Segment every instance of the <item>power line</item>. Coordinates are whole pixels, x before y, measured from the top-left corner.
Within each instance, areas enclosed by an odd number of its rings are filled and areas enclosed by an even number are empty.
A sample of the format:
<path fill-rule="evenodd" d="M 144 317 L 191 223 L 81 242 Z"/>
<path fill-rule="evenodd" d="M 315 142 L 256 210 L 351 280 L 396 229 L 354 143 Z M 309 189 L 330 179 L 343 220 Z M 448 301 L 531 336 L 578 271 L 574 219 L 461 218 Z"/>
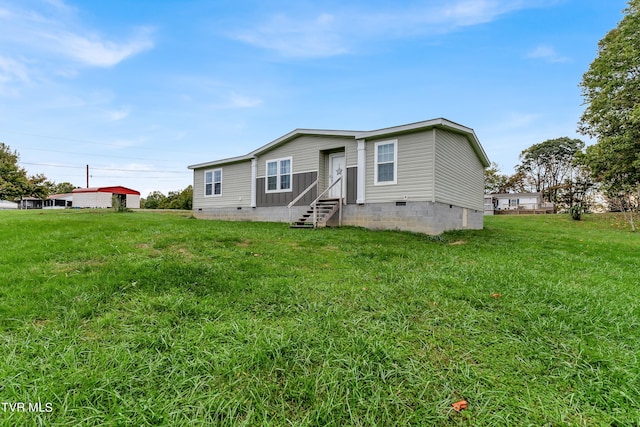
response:
<path fill-rule="evenodd" d="M 91 170 L 112 171 L 124 172 L 135 173 L 158 173 L 177 174 L 181 174 L 192 173 L 186 170 L 184 171 L 175 171 L 153 170 L 135 170 L 127 169 L 109 168 L 91 167 Z M 41 163 L 27 162 L 20 162 L 21 164 L 28 165 L 33 165 L 42 166 L 63 168 L 72 169 L 84 169 L 87 167 L 85 166 L 61 165 Z"/>

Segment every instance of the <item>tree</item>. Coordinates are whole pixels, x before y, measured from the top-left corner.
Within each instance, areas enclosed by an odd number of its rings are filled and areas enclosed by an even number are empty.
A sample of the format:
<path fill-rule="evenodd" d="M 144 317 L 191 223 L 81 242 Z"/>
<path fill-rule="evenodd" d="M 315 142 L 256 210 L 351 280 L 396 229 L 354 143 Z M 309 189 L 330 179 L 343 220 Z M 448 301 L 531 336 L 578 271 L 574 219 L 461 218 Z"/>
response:
<path fill-rule="evenodd" d="M 566 137 L 551 139 L 532 146 L 522 151 L 520 155 L 521 164 L 516 168 L 525 178 L 525 186 L 528 186 L 530 191 L 541 192 L 544 200 L 557 204 L 561 204 L 564 198 L 564 194 L 571 185 L 576 166 L 574 159 L 577 153 L 581 152 L 584 147 L 584 142 L 578 139 L 573 139 Z"/>
<path fill-rule="evenodd" d="M 485 181 L 485 194 L 493 194 L 504 193 L 508 192 L 508 186 L 509 176 L 504 174 L 500 173 L 499 165 L 493 161 L 489 168 L 485 169 L 484 175 Z"/>
<path fill-rule="evenodd" d="M 193 193 L 192 186 L 188 186 L 188 187 L 181 191 L 169 192 L 168 198 L 168 203 L 167 208 L 171 209 L 175 209 L 192 210 L 192 205 Z"/>
<path fill-rule="evenodd" d="M 640 194 L 640 0 L 630 0 L 627 7 L 624 11 L 625 15 L 616 28 L 610 31 L 598 44 L 598 54 L 583 77 L 581 83 L 582 95 L 587 106 L 579 122 L 578 131 L 597 139 L 597 143 L 587 148 L 585 160 L 596 179 L 601 182 L 606 193 L 611 197 L 615 196 L 627 201 L 627 208 L 632 208 L 631 204 Z M 633 211 L 630 210 L 630 221 L 633 230 Z"/>
<path fill-rule="evenodd" d="M 43 174 L 37 174 L 28 178 L 26 191 L 26 195 L 37 198 L 41 199 L 45 199 L 49 195 L 54 193 L 55 188 L 55 184 L 47 179 Z"/>
<path fill-rule="evenodd" d="M 158 191 L 154 191 L 148 195 L 143 206 L 142 207 L 146 209 L 162 209 L 166 203 L 166 196 L 162 192 Z"/>
<path fill-rule="evenodd" d="M 26 170 L 18 166 L 19 154 L 15 151 L 11 151 L 10 147 L 4 143 L 0 143 L 0 199 L 6 199 L 10 200 L 19 198 L 29 192 L 29 185 Z"/>
<path fill-rule="evenodd" d="M 55 194 L 60 194 L 71 193 L 76 187 L 72 184 L 68 182 L 63 182 L 55 185 L 53 190 Z"/>
<path fill-rule="evenodd" d="M 532 191 L 527 187 L 526 182 L 527 181 L 526 176 L 524 172 L 517 169 L 513 175 L 509 176 L 506 184 L 507 192 L 512 193 L 519 193 L 523 192 Z"/>
<path fill-rule="evenodd" d="M 0 143 L 0 199 L 16 199 L 27 196 L 43 199 L 54 191 L 55 184 L 48 180 L 43 174 L 39 174 L 32 176 L 27 176 L 26 170 L 18 166 L 19 155 L 15 150 L 11 151 L 10 147 L 4 143 Z"/>
<path fill-rule="evenodd" d="M 566 179 L 563 191 L 559 197 L 560 202 L 571 210 L 571 208 L 577 207 L 581 213 L 591 210 L 596 204 L 596 193 L 598 190 L 598 185 L 593 179 L 589 168 L 585 161 L 585 155 L 583 151 L 579 151 L 574 155 L 569 177 Z"/>
<path fill-rule="evenodd" d="M 147 209 L 179 209 L 190 210 L 192 209 L 193 189 L 191 185 L 182 190 L 176 191 L 170 191 L 166 197 L 161 191 L 155 191 L 149 194 L 144 203 L 143 207 Z"/>

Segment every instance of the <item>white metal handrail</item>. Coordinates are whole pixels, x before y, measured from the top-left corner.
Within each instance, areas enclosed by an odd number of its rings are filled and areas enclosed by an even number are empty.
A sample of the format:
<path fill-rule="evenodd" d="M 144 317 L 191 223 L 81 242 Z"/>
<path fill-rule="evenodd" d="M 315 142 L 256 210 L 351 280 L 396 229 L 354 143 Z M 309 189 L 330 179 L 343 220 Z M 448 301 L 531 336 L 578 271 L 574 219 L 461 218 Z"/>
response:
<path fill-rule="evenodd" d="M 310 205 L 313 209 L 313 220 L 314 228 L 317 227 L 317 203 L 330 189 L 334 187 L 337 183 L 342 181 L 342 176 L 340 176 L 319 195 Z M 339 209 L 339 226 L 341 226 L 342 218 L 342 211 L 341 213 L 343 196 L 342 191 L 342 185 L 340 186 Z"/>
<path fill-rule="evenodd" d="M 311 184 L 301 193 L 291 202 L 287 205 L 287 206 L 289 210 L 289 223 L 292 224 L 292 207 L 310 191 L 313 187 L 317 186 L 318 182 L 318 179 L 317 179 Z"/>

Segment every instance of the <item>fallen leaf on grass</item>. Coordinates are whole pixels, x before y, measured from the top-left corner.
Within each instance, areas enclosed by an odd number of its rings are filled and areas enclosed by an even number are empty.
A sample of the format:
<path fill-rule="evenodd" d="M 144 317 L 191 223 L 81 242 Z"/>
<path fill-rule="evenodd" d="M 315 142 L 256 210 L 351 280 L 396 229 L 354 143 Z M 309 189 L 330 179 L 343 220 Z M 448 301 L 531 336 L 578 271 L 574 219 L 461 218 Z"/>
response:
<path fill-rule="evenodd" d="M 468 403 L 466 400 L 462 400 L 452 404 L 453 409 L 458 412 L 462 411 L 460 410 L 468 409 Z"/>
<path fill-rule="evenodd" d="M 499 293 L 494 293 L 490 295 L 492 296 L 490 297 L 495 298 L 500 298 L 502 295 Z"/>

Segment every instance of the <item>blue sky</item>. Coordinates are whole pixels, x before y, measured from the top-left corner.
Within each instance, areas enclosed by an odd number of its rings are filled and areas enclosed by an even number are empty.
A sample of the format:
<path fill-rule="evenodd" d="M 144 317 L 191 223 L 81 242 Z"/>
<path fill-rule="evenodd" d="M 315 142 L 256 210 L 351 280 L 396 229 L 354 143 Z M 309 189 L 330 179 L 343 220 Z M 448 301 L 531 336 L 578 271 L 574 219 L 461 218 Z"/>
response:
<path fill-rule="evenodd" d="M 42 173 L 52 180 L 86 186 L 85 165 L 90 165 L 90 186 L 123 185 L 143 192 L 180 190 L 193 182 L 187 165 L 244 154 L 297 128 L 369 130 L 443 117 L 474 129 L 490 159 L 498 163 L 504 173 L 512 173 L 520 152 L 533 144 L 563 136 L 586 138 L 576 134 L 576 124 L 584 108 L 578 84 L 596 55 L 598 41 L 621 20 L 626 0 L 445 0 L 369 1 L 113 0 L 0 0 L 0 140 L 19 152 L 22 166 L 31 174 Z"/>

